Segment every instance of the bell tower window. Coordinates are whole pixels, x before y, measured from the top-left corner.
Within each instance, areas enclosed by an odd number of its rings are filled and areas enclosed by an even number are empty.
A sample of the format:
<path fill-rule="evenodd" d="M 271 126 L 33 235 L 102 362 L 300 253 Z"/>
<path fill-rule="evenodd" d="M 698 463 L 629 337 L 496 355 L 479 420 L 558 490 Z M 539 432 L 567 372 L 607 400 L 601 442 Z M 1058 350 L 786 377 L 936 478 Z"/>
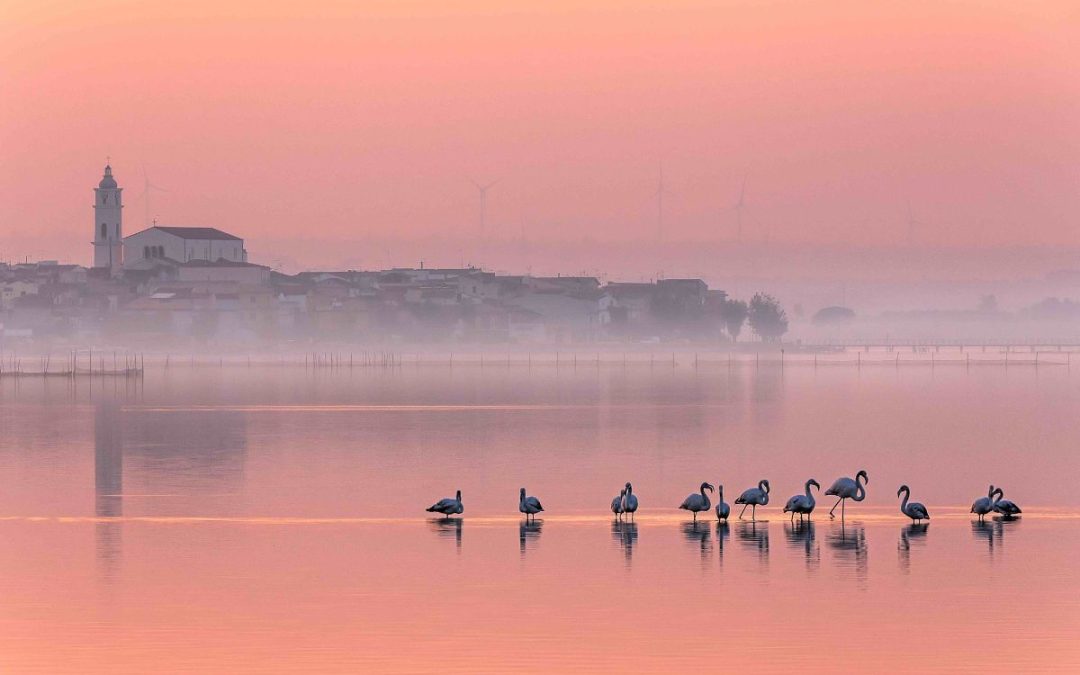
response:
<path fill-rule="evenodd" d="M 101 225 L 101 237 L 106 239 L 107 235 L 107 226 L 104 222 Z"/>

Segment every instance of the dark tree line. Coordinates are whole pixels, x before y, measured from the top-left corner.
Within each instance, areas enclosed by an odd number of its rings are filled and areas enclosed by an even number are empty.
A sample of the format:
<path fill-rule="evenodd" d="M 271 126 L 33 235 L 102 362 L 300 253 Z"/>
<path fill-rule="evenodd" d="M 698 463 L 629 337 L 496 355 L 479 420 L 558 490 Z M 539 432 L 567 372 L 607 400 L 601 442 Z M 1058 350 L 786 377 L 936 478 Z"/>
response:
<path fill-rule="evenodd" d="M 733 342 L 737 342 L 742 331 L 744 324 L 748 322 L 752 330 L 765 342 L 777 342 L 788 329 L 788 319 L 785 311 L 774 296 L 759 292 L 753 296 L 749 302 L 728 298 L 721 303 L 718 309 L 719 319 L 725 331 Z"/>

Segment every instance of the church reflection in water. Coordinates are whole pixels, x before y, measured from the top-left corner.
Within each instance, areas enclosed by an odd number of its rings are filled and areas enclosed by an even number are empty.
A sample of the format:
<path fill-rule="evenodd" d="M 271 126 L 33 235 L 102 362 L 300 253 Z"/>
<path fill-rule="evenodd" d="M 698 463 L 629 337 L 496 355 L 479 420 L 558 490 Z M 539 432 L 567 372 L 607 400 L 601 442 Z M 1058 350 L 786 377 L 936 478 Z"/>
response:
<path fill-rule="evenodd" d="M 126 499 L 129 512 L 132 506 L 131 492 L 160 498 L 136 501 L 137 515 L 172 516 L 201 515 L 209 509 L 221 510 L 220 494 L 239 493 L 243 481 L 247 447 L 247 420 L 244 412 L 187 409 L 126 412 L 123 397 L 107 397 L 94 403 L 94 460 L 95 531 L 97 558 L 101 575 L 107 581 L 120 573 L 123 549 L 123 519 Z M 210 495 L 216 496 L 212 503 L 206 503 Z"/>

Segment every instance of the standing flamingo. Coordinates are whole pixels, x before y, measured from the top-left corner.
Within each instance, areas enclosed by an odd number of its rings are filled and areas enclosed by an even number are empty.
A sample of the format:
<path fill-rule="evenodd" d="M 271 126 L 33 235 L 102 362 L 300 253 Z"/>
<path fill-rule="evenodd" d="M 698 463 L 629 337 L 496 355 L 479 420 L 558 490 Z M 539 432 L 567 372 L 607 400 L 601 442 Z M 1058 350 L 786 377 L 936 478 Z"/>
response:
<path fill-rule="evenodd" d="M 540 502 L 535 496 L 526 496 L 526 490 L 523 486 L 520 490 L 519 503 L 519 511 L 526 515 L 527 522 L 531 516 L 534 521 L 536 513 L 545 511 Z"/>
<path fill-rule="evenodd" d="M 993 510 L 993 499 L 997 491 L 991 483 L 988 493 L 986 497 L 981 497 L 974 501 L 969 512 L 976 514 L 981 522 L 985 515 L 989 513 Z"/>
<path fill-rule="evenodd" d="M 730 506 L 724 501 L 723 494 L 724 492 L 723 485 L 718 484 L 717 488 L 718 502 L 716 506 L 716 512 L 718 521 L 727 521 L 730 514 Z"/>
<path fill-rule="evenodd" d="M 916 502 L 909 502 L 910 492 L 910 488 L 906 485 L 901 485 L 897 493 L 898 498 L 903 493 L 904 496 L 900 508 L 901 512 L 915 522 L 923 520 L 929 520 L 930 517 L 926 508 L 922 503 Z"/>
<path fill-rule="evenodd" d="M 629 513 L 632 521 L 638 507 L 638 498 L 633 493 L 632 483 L 628 482 L 625 485 L 625 494 L 622 506 L 624 513 Z"/>
<path fill-rule="evenodd" d="M 820 485 L 816 480 L 811 478 L 804 484 L 805 494 L 797 495 L 792 496 L 787 502 L 782 512 L 792 512 L 791 521 L 797 512 L 800 516 L 800 521 L 803 521 L 803 515 L 809 517 L 816 506 L 816 501 L 811 492 L 811 486 L 817 487 L 820 491 Z"/>
<path fill-rule="evenodd" d="M 616 516 L 616 520 L 620 519 L 620 514 L 624 512 L 623 506 L 623 502 L 626 492 L 625 488 L 620 491 L 619 495 L 612 499 L 611 506 L 611 510 Z"/>
<path fill-rule="evenodd" d="M 705 490 L 713 491 L 714 487 L 707 482 L 703 482 L 700 487 L 700 493 L 693 493 L 688 496 L 679 507 L 680 509 L 692 511 L 695 523 L 697 513 L 709 510 L 711 506 L 710 498 L 705 494 Z"/>
<path fill-rule="evenodd" d="M 768 480 L 763 479 L 758 483 L 758 487 L 745 490 L 735 501 L 735 504 L 742 504 L 743 508 L 740 512 L 739 519 L 742 519 L 746 506 L 752 506 L 752 520 L 756 520 L 756 505 L 762 505 L 763 506 L 769 504 L 769 498 L 770 486 Z"/>
<path fill-rule="evenodd" d="M 825 493 L 826 495 L 839 497 L 837 501 L 829 512 L 830 518 L 834 518 L 835 507 L 841 504 L 843 520 L 845 512 L 846 500 L 861 501 L 866 497 L 865 484 L 869 484 L 866 470 L 860 470 L 857 474 L 855 479 L 844 477 L 837 479 Z"/>

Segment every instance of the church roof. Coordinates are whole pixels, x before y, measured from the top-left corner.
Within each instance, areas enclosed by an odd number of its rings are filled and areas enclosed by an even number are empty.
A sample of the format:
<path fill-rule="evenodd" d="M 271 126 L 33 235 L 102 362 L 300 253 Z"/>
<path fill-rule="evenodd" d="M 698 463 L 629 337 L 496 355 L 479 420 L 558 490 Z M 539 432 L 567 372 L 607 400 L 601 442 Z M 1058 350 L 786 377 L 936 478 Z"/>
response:
<path fill-rule="evenodd" d="M 243 239 L 240 238 L 215 228 L 199 227 L 185 227 L 155 226 L 148 229 L 156 229 L 183 239 L 202 240 L 233 240 L 240 241 Z"/>
<path fill-rule="evenodd" d="M 112 174 L 112 170 L 110 165 L 106 165 L 103 178 L 99 183 L 99 189 L 113 189 L 117 188 L 117 184 Z"/>

